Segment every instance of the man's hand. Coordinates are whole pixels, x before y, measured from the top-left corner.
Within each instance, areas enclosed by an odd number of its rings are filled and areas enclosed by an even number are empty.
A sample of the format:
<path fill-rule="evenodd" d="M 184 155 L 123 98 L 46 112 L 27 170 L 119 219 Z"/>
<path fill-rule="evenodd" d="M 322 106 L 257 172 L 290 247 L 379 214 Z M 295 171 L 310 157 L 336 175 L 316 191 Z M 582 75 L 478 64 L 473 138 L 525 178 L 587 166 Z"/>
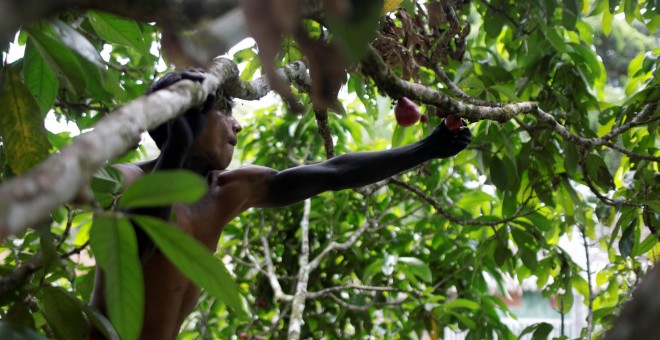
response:
<path fill-rule="evenodd" d="M 433 158 L 446 158 L 454 156 L 467 147 L 467 145 L 471 142 L 472 138 L 471 132 L 467 126 L 462 126 L 453 132 L 448 128 L 443 120 L 433 131 L 429 137 L 433 146 L 434 146 L 432 154 Z"/>

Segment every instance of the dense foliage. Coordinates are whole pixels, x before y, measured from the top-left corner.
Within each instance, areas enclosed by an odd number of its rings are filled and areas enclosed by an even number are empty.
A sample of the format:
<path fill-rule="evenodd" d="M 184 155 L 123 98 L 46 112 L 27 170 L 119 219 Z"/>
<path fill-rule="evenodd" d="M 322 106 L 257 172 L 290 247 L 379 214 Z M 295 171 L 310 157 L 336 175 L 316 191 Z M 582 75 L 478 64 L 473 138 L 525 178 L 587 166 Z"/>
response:
<path fill-rule="evenodd" d="M 302 338 L 396 338 L 427 331 L 434 337 L 446 327 L 468 331 L 471 339 L 517 337 L 500 319 L 509 314 L 506 304 L 492 293 L 493 286 L 504 296 L 506 281 L 533 278 L 545 297 L 557 299 L 560 314 L 569 311 L 574 303 L 584 303 L 590 312 L 582 336 L 595 336 L 607 330 L 660 249 L 659 113 L 658 4 L 651 1 L 405 1 L 386 1 L 387 15 L 377 16 L 368 5 L 348 4 L 349 18 L 338 19 L 330 7 L 326 17 L 311 16 L 302 20 L 302 31 L 276 42 L 275 67 L 308 57 L 315 96 L 300 88 L 279 91 L 289 102 L 272 101 L 260 106 L 237 100 L 236 111 L 243 125 L 234 166 L 250 163 L 281 169 L 318 162 L 337 154 L 385 149 L 417 141 L 442 121 L 435 113 L 465 113 L 475 139 L 468 150 L 451 159 L 437 160 L 365 189 L 326 193 L 289 208 L 248 211 L 225 228 L 214 259 L 191 240 L 157 220 L 139 220 L 165 253 L 205 290 L 198 307 L 184 325 L 181 338 L 285 337 L 297 311 L 303 313 Z M 130 340 L 139 333 L 142 293 L 133 230 L 115 209 L 173 202 L 191 202 L 204 194 L 204 181 L 185 173 L 134 183 L 119 200 L 120 177 L 107 167 L 93 177 L 94 202 L 69 202 L 51 213 L 52 220 L 2 241 L 0 331 L 38 338 L 38 333 L 65 339 L 86 337 L 85 318 L 91 318 L 108 332 Z M 67 12 L 23 24 L 12 46 L 0 46 L 5 56 L 25 48 L 23 54 L 2 66 L 0 133 L 0 180 L 14 179 L 72 142 L 71 132 L 52 133 L 43 122 L 72 122 L 82 131 L 144 93 L 149 83 L 166 70 L 161 62 L 182 56 L 173 47 L 161 48 L 161 26 L 95 10 Z M 110 318 L 114 327 L 87 306 L 95 274 L 88 255 L 116 276 L 110 298 Z M 371 70 L 388 65 L 396 76 L 472 106 L 466 112 L 446 112 L 455 106 L 428 101 L 420 89 L 407 91 L 382 85 Z M 405 129 L 396 125 L 392 110 L 397 91 L 417 102 L 431 120 Z M 255 36 L 262 49 L 253 44 L 233 53 L 244 81 L 259 77 L 266 43 Z M 581 238 L 589 265 L 589 249 L 603 249 L 608 259 L 598 270 L 577 263 L 560 244 L 561 238 Z M 505 123 L 486 118 L 481 108 L 533 101 L 552 121 L 530 111 L 507 109 Z M 147 156 L 142 145 L 114 162 L 133 161 Z M 332 41 L 334 48 L 324 55 L 309 41 Z M 245 305 L 244 315 L 233 283 L 218 259 L 231 271 Z M 361 57 L 375 52 L 383 58 L 380 67 Z M 331 101 L 334 83 L 342 84 L 338 103 Z M 550 331 L 542 325 L 528 329 L 543 338 Z M 300 307 L 297 288 L 307 292 Z M 319 88 L 326 80 L 330 89 Z"/>

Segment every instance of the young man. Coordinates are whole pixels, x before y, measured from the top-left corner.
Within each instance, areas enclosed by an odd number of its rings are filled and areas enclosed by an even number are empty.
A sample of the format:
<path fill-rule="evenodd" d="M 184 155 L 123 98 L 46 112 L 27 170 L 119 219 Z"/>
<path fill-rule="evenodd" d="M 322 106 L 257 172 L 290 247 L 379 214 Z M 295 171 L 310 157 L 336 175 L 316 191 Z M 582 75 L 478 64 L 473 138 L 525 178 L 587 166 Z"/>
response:
<path fill-rule="evenodd" d="M 208 178 L 209 192 L 200 202 L 190 206 L 179 204 L 146 213 L 168 218 L 171 208 L 176 214 L 175 225 L 197 239 L 213 252 L 225 225 L 242 212 L 252 207 L 280 207 L 295 203 L 323 192 L 361 187 L 390 177 L 432 159 L 455 156 L 471 142 L 471 133 L 465 125 L 453 133 L 442 123 L 427 137 L 411 145 L 384 151 L 346 154 L 321 163 L 279 171 L 259 166 L 247 166 L 231 171 L 226 170 L 231 160 L 241 126 L 232 115 L 230 107 L 214 109 L 215 97 L 211 96 L 203 108 L 191 110 L 184 115 L 150 132 L 162 152 L 158 159 L 138 164 L 121 164 L 116 167 L 124 174 L 127 184 L 148 172 L 174 168 L 186 168 Z M 160 253 L 149 249 L 149 240 L 137 230 L 145 285 L 145 311 L 141 339 L 176 339 L 181 324 L 196 304 L 200 291 Z M 203 81 L 203 73 L 188 70 L 167 75 L 151 87 L 150 92 L 158 90 L 182 79 Z M 98 270 L 92 305 L 105 313 L 103 273 Z"/>

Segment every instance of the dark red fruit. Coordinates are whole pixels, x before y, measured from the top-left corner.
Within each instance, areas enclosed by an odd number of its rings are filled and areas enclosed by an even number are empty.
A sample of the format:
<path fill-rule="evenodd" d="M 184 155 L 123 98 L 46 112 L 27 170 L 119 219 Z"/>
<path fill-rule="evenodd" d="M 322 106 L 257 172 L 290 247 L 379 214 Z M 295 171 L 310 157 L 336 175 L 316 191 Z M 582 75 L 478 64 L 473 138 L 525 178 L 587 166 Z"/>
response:
<path fill-rule="evenodd" d="M 464 125 L 463 122 L 460 117 L 453 115 L 447 115 L 447 116 L 444 121 L 444 123 L 449 130 L 453 133 L 457 133 L 460 127 Z"/>
<path fill-rule="evenodd" d="M 428 123 L 429 119 L 429 118 L 428 114 L 423 114 L 422 116 L 421 114 L 420 121 L 423 123 Z"/>
<path fill-rule="evenodd" d="M 435 114 L 437 117 L 442 118 L 446 117 L 447 115 L 446 113 L 441 110 L 441 109 L 436 107 Z"/>
<path fill-rule="evenodd" d="M 249 339 L 248 338 L 248 336 L 246 332 L 242 332 L 241 334 L 240 332 L 240 338 L 243 340 Z"/>
<path fill-rule="evenodd" d="M 395 117 L 399 125 L 403 127 L 407 127 L 413 125 L 419 121 L 421 116 L 420 112 L 418 108 L 412 101 L 405 97 L 401 97 L 398 101 L 395 107 Z"/>

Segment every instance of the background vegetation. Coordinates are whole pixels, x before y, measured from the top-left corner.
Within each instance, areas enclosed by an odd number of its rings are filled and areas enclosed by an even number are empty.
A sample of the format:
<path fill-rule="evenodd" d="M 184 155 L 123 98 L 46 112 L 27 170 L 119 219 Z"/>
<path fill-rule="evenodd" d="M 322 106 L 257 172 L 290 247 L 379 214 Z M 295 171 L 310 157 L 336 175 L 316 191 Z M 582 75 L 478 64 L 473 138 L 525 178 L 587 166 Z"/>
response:
<path fill-rule="evenodd" d="M 436 339 L 445 327 L 469 331 L 468 338 L 517 338 L 500 319 L 510 313 L 501 299 L 491 294 L 492 280 L 503 295 L 507 276 L 520 281 L 533 277 L 544 296 L 557 298 L 559 313 L 568 312 L 574 303 L 585 303 L 589 312 L 583 337 L 596 337 L 612 327 L 623 306 L 660 251 L 659 141 L 658 4 L 652 1 L 508 1 L 446 1 L 326 2 L 281 0 L 255 7 L 254 2 L 195 2 L 196 10 L 179 9 L 170 1 L 145 1 L 144 7 L 81 1 L 78 7 L 58 7 L 59 1 L 26 11 L 19 2 L 11 2 L 5 15 L 21 26 L 1 26 L 3 58 L 0 99 L 0 180 L 31 192 L 21 178 L 49 155 L 62 155 L 75 137 L 71 132 L 50 132 L 51 121 L 70 122 L 83 132 L 144 93 L 151 80 L 172 68 L 171 63 L 205 65 L 245 35 L 211 30 L 212 23 L 233 22 L 232 12 L 245 13 L 245 28 L 260 46 L 244 44 L 232 55 L 244 82 L 303 58 L 311 71 L 311 87 L 272 84 L 285 100 L 271 100 L 259 108 L 237 99 L 242 126 L 235 165 L 251 163 L 279 169 L 318 162 L 338 154 L 396 147 L 422 138 L 441 121 L 436 112 L 459 114 L 469 120 L 474 139 L 468 150 L 451 159 L 437 160 L 362 190 L 328 193 L 285 209 L 248 211 L 226 227 L 216 253 L 232 274 L 192 242 L 171 242 L 184 238 L 158 221 L 140 220 L 162 250 L 175 258 L 206 291 L 181 333 L 180 338 L 280 337 L 331 338 L 397 338 L 427 331 Z M 0 286 L 0 334 L 21 337 L 87 338 L 85 317 L 102 326 L 110 337 L 134 338 L 139 333 L 142 292 L 132 230 L 117 208 L 161 203 L 154 200 L 193 201 L 204 192 L 203 180 L 183 174 L 140 182 L 118 201 L 120 177 L 108 168 L 97 171 L 90 183 L 94 199 L 66 200 L 42 223 L 14 232 L 2 223 Z M 110 298 L 110 322 L 87 307 L 95 273 L 88 258 L 95 258 L 116 278 Z M 406 128 L 395 125 L 391 103 L 403 94 L 418 103 L 431 122 Z M 559 243 L 564 238 L 582 239 L 587 263 L 580 266 Z M 604 249 L 608 262 L 599 268 L 590 268 L 589 249 Z M 144 159 L 146 149 L 140 145 L 111 163 Z M 527 330 L 543 339 L 550 330 L 539 324 Z M 155 195 L 152 188 L 175 182 L 180 184 Z M 5 202 L 0 213 L 8 218 L 12 208 Z M 584 299 L 574 302 L 574 291 Z"/>

